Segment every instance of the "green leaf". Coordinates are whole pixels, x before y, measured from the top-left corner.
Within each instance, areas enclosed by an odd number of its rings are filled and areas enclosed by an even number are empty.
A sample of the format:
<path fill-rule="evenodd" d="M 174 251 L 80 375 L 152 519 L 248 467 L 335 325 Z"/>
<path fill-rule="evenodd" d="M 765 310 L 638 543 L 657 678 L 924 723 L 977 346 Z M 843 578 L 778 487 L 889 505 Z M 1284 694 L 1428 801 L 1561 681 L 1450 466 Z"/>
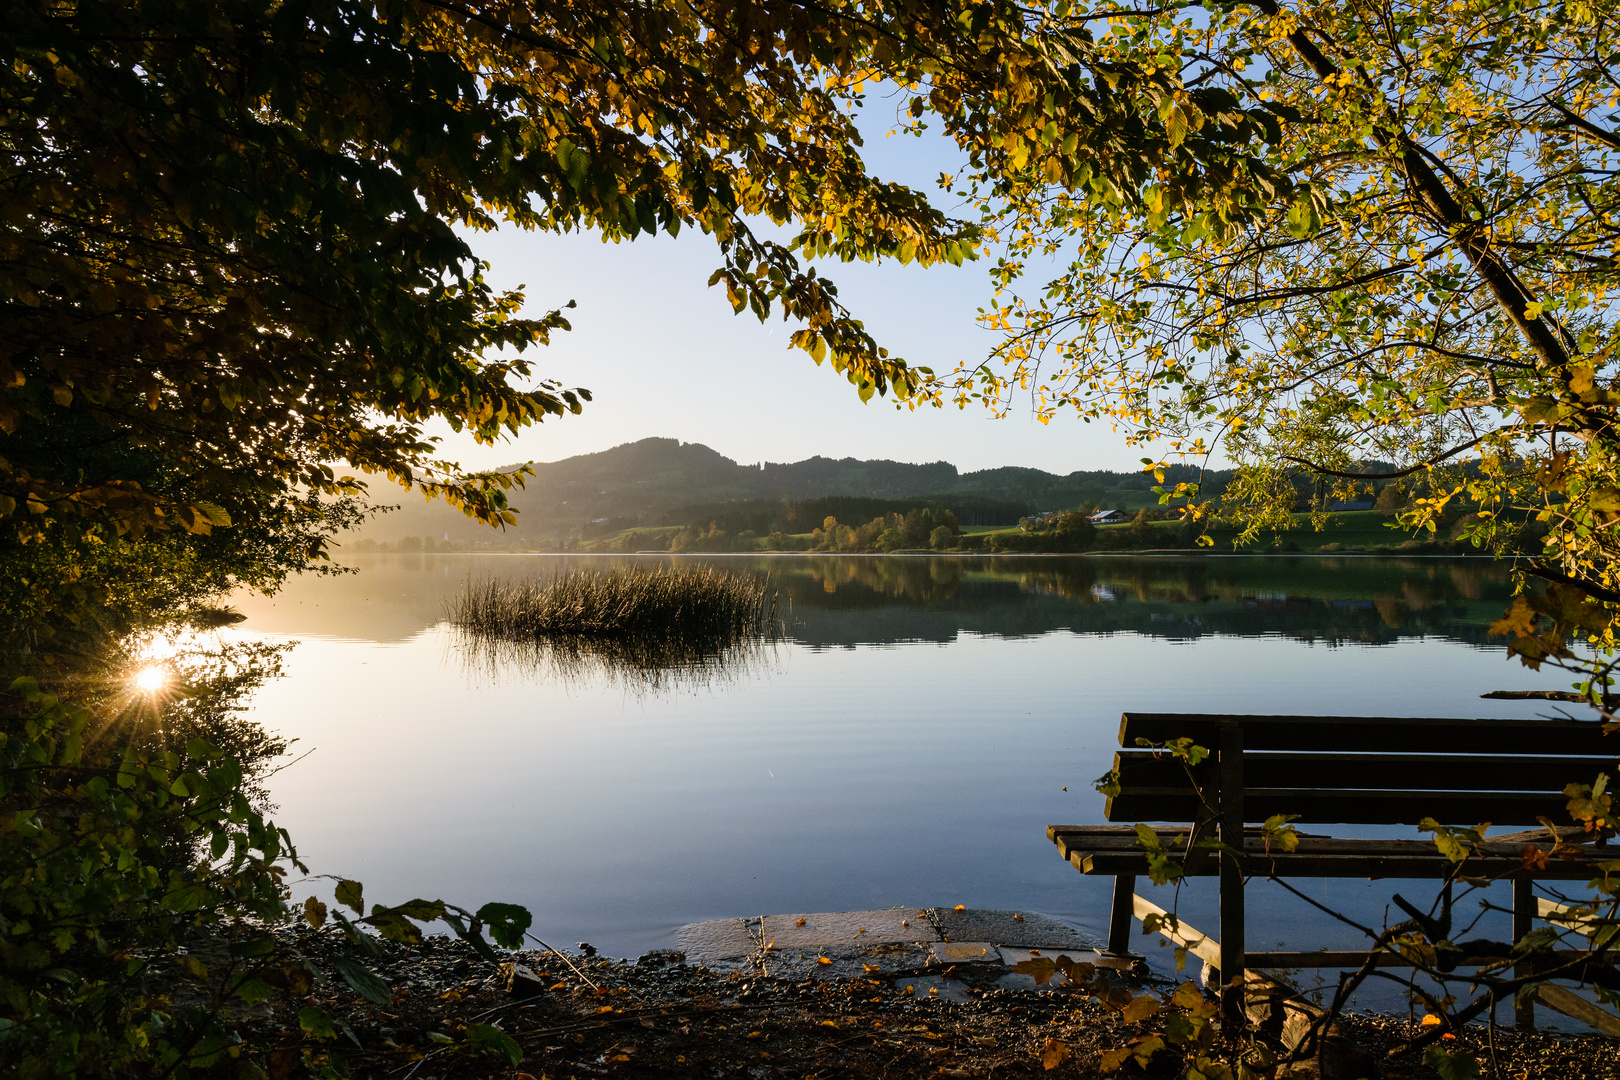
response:
<path fill-rule="evenodd" d="M 1436 1073 L 1441 1080 L 1472 1080 L 1479 1075 L 1480 1067 L 1478 1060 L 1469 1052 L 1465 1050 L 1449 1052 L 1437 1045 L 1432 1045 L 1425 1050 L 1424 1063 Z"/>
<path fill-rule="evenodd" d="M 252 1004 L 268 999 L 276 993 L 275 988 L 265 981 L 258 978 L 253 978 L 245 981 L 235 988 L 235 996 L 248 1004 Z"/>
<path fill-rule="evenodd" d="M 516 905 L 491 902 L 484 905 L 477 911 L 475 917 L 487 926 L 491 938 L 499 945 L 508 949 L 517 949 L 522 946 L 525 932 L 532 925 L 533 917 L 527 908 Z"/>
<path fill-rule="evenodd" d="M 392 1004 L 392 994 L 387 984 L 362 963 L 347 957 L 336 957 L 330 960 L 331 965 L 357 993 L 374 1004 L 384 1006 Z"/>
<path fill-rule="evenodd" d="M 318 929 L 325 923 L 328 911 L 326 905 L 312 896 L 307 898 L 303 906 L 303 915 L 306 921 L 313 929 Z"/>
<path fill-rule="evenodd" d="M 365 909 L 362 897 L 362 883 L 344 878 L 338 884 L 335 891 L 335 897 L 338 902 L 347 906 L 361 916 L 365 916 Z"/>
<path fill-rule="evenodd" d="M 515 1066 L 523 1060 L 523 1051 L 509 1035 L 492 1025 L 481 1024 L 470 1027 L 467 1032 L 468 1044 L 472 1047 L 504 1056 L 508 1063 Z"/>
<path fill-rule="evenodd" d="M 332 1039 L 336 1037 L 336 1028 L 331 1017 L 321 1009 L 312 1007 L 301 1008 L 298 1014 L 299 1028 L 313 1039 Z"/>
<path fill-rule="evenodd" d="M 1291 206 L 1287 215 L 1287 230 L 1294 238 L 1303 239 L 1314 235 L 1321 230 L 1321 220 L 1308 191 L 1302 190 L 1296 200 Z"/>

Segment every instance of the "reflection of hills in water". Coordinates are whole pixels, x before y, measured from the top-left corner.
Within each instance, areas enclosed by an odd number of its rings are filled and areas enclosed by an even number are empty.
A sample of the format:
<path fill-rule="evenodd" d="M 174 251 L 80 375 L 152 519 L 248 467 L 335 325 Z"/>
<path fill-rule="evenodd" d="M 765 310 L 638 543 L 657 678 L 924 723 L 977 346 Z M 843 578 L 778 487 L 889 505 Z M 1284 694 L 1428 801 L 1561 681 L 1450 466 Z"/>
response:
<path fill-rule="evenodd" d="M 1494 644 L 1486 631 L 1510 601 L 1511 584 L 1506 567 L 1483 560 L 1393 560 L 1318 558 L 1135 558 L 1053 559 L 825 559 L 774 568 L 791 611 L 790 636 L 814 647 L 921 640 L 947 642 L 961 633 L 1027 637 L 1062 630 L 1089 634 L 1136 633 L 1185 641 L 1207 635 L 1276 636 L 1325 643 L 1385 643 L 1408 637 L 1435 636 L 1481 645 Z"/>
<path fill-rule="evenodd" d="M 1020 638 L 1059 631 L 1100 634 L 1132 632 L 1181 641 L 1208 635 L 1279 636 L 1326 643 L 1383 643 L 1416 636 L 1437 636 L 1479 645 L 1500 644 L 1485 632 L 1508 604 L 1512 591 L 1507 567 L 1484 559 L 1398 559 L 1323 557 L 826 557 L 704 556 L 704 561 L 771 574 L 789 639 L 814 647 L 950 640 L 963 633 Z M 361 573 L 296 579 L 273 600 L 241 592 L 231 599 L 249 618 L 247 628 L 275 634 L 318 634 L 382 642 L 405 641 L 444 619 L 448 603 L 468 578 L 548 576 L 569 566 L 632 561 L 633 557 L 420 554 L 361 556 L 348 560 Z"/>

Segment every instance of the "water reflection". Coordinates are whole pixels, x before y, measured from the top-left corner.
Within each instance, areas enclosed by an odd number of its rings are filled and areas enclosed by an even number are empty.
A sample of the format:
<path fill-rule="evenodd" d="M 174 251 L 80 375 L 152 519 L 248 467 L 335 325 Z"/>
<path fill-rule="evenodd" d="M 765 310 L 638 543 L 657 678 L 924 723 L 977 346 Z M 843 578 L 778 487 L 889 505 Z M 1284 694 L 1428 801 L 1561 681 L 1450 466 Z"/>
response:
<path fill-rule="evenodd" d="M 1131 633 L 1184 642 L 1209 636 L 1278 637 L 1323 644 L 1386 644 L 1409 638 L 1436 637 L 1495 649 L 1487 626 L 1500 617 L 1513 592 L 1508 567 L 1483 559 L 1392 559 L 1341 557 L 832 557 L 701 556 L 702 561 L 770 575 L 789 639 L 815 649 L 909 642 L 949 643 L 964 634 L 1019 638 L 1067 631 L 1090 635 Z M 309 582 L 296 581 L 274 601 L 246 595 L 235 600 L 258 630 L 388 642 L 405 641 L 446 619 L 448 603 L 469 578 L 564 572 L 571 568 L 668 557 L 407 554 L 356 556 L 347 561 L 361 573 Z"/>
<path fill-rule="evenodd" d="M 772 674 L 781 664 L 777 635 L 716 643 L 671 637 L 662 639 L 561 636 L 527 642 L 493 638 L 452 628 L 449 640 L 468 682 L 496 687 L 508 683 L 540 680 L 575 689 L 601 686 L 619 690 L 639 699 L 651 695 L 716 689 Z"/>
<path fill-rule="evenodd" d="M 1279 636 L 1314 643 L 1389 643 L 1406 637 L 1436 636 L 1494 648 L 1487 631 L 1512 596 L 1507 568 L 1484 560 L 1396 560 L 1341 558 L 1123 558 L 1040 559 L 878 558 L 809 559 L 798 566 L 775 564 L 794 614 L 793 635 L 806 644 L 830 647 L 911 640 L 949 642 L 962 632 L 1013 637 L 1068 631 L 1089 634 L 1135 633 L 1189 641 L 1206 635 Z"/>

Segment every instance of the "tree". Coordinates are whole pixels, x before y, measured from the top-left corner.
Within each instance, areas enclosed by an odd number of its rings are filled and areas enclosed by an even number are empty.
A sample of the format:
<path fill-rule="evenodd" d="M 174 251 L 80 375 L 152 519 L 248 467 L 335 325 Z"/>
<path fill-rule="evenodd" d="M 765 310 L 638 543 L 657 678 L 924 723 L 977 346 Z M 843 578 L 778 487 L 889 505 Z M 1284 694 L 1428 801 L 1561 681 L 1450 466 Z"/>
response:
<path fill-rule="evenodd" d="M 1531 516 L 1553 526 L 1529 572 L 1620 603 L 1613 524 L 1620 519 L 1614 342 L 1616 172 L 1620 135 L 1608 114 L 1616 81 L 1613 3 L 1541 6 L 1460 3 L 1288 4 L 1264 0 L 1208 8 L 1167 5 L 1116 14 L 1096 40 L 1097 52 L 1159 64 L 1175 86 L 1169 98 L 1136 100 L 1138 118 L 1173 145 L 1269 112 L 1224 170 L 1150 153 L 1127 186 L 1055 182 L 1034 163 L 1012 174 L 982 166 L 973 191 L 1009 250 L 996 269 L 997 299 L 985 319 L 1007 335 L 997 352 L 1005 366 L 958 373 L 954 391 L 1004 408 L 1019 380 L 1028 380 L 1043 419 L 1061 412 L 1124 423 L 1134 443 L 1167 440 L 1174 453 L 1197 457 L 1219 449 L 1245 466 L 1224 501 L 1245 512 L 1252 529 L 1286 525 L 1294 491 L 1287 473 L 1302 467 L 1328 479 L 1326 498 L 1365 483 L 1365 475 L 1422 476 L 1430 490 L 1403 521 L 1431 529 L 1448 507 L 1466 506 L 1474 542 L 1503 551 Z M 1046 255 L 1062 251 L 1068 263 L 1047 283 L 1025 282 Z M 1395 463 L 1392 469 L 1364 468 L 1373 458 Z"/>
<path fill-rule="evenodd" d="M 467 4 L 452 0 L 142 0 L 134 1 L 21 4 L 0 34 L 0 199 L 6 222 L 0 277 L 0 514 L 25 539 L 61 520 L 126 534 L 175 526 L 201 534 L 251 513 L 274 518 L 294 492 L 352 494 L 362 481 L 344 465 L 419 487 L 490 523 L 509 522 L 507 473 L 469 473 L 440 458 L 423 425 L 437 417 L 485 442 L 582 407 L 589 395 L 536 377 L 527 352 L 568 326 L 562 311 L 522 317 L 523 293 L 494 291 L 464 236 L 506 222 L 541 232 L 588 228 L 613 241 L 696 226 L 715 238 L 722 264 L 713 277 L 738 310 L 799 320 L 792 342 L 845 374 L 863 396 L 913 393 L 923 375 L 877 345 L 803 256 L 955 263 L 972 256 L 980 232 L 935 210 L 923 195 L 868 174 L 852 114 L 872 79 L 898 84 L 909 125 L 930 111 L 963 140 L 997 157 L 1057 116 L 1101 128 L 1119 105 L 1084 69 L 1099 62 L 1081 37 L 1038 38 L 1024 9 L 1006 0 L 732 4 L 729 0 Z M 760 236 L 757 222 L 798 227 L 790 243 Z"/>
<path fill-rule="evenodd" d="M 1533 696 L 1590 703 L 1612 721 L 1616 621 L 1620 614 L 1620 415 L 1615 303 L 1620 195 L 1616 5 L 1606 0 L 1555 5 L 1389 0 L 1353 4 L 1254 2 L 1117 6 L 1096 38 L 1096 52 L 1155 66 L 1175 84 L 1169 98 L 1136 100 L 1138 118 L 1172 145 L 1270 112 L 1230 160 L 1204 164 L 1149 151 L 1127 185 L 1075 184 L 1031 164 L 1013 172 L 979 161 L 967 187 L 1007 245 L 985 321 L 1005 333 L 997 366 L 962 371 L 936 389 L 1002 409 L 1026 386 L 1043 420 L 1064 412 L 1122 423 L 1134 442 L 1197 458 L 1220 449 L 1244 466 L 1224 499 L 1251 527 L 1290 526 L 1297 469 L 1327 481 L 1316 506 L 1378 480 L 1407 482 L 1419 493 L 1402 523 L 1435 531 L 1452 514 L 1473 543 L 1501 554 L 1540 540 L 1523 570 L 1553 584 L 1542 593 L 1522 595 L 1495 629 L 1532 668 L 1550 662 L 1582 676 L 1574 691 Z M 1519 985 L 1429 965 L 1419 969 L 1440 981 L 1449 1022 L 1474 1016 Z M 1576 823 L 1601 838 L 1620 828 L 1602 777 L 1565 788 Z M 1435 827 L 1437 845 L 1458 861 L 1481 834 Z M 1615 887 L 1598 881 L 1579 910 L 1615 915 Z M 1519 955 L 1548 947 L 1556 926 L 1518 939 Z M 1441 1052 L 1429 1062 L 1459 1075 L 1477 1068 Z M 1483 991 L 1473 1003 L 1451 1005 L 1458 983 Z M 1426 945 L 1445 945 L 1443 929 L 1429 928 Z M 1059 270 L 1030 282 L 1056 256 Z M 1198 495 L 1185 484 L 1163 496 Z"/>

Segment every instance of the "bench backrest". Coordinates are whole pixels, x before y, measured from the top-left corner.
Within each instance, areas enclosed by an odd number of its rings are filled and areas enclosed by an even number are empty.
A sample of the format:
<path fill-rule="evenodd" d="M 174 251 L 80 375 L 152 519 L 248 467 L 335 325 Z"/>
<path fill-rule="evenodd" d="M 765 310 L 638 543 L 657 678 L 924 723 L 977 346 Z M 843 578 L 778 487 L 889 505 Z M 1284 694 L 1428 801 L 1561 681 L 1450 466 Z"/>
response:
<path fill-rule="evenodd" d="M 1415 824 L 1425 816 L 1450 824 L 1534 825 L 1543 816 L 1560 825 L 1570 822 L 1563 787 L 1572 782 L 1592 783 L 1600 772 L 1614 773 L 1620 737 L 1605 737 L 1600 723 L 1589 721 L 1125 713 L 1115 762 L 1121 791 L 1108 799 L 1105 814 L 1110 821 L 1193 821 L 1209 815 L 1221 792 L 1220 747 L 1241 747 L 1241 775 L 1243 820 L 1256 823 L 1274 814 L 1295 814 L 1308 823 Z M 1181 761 L 1138 747 L 1138 739 L 1160 744 L 1186 737 L 1213 752 L 1193 773 L 1205 796 L 1201 801 Z"/>

